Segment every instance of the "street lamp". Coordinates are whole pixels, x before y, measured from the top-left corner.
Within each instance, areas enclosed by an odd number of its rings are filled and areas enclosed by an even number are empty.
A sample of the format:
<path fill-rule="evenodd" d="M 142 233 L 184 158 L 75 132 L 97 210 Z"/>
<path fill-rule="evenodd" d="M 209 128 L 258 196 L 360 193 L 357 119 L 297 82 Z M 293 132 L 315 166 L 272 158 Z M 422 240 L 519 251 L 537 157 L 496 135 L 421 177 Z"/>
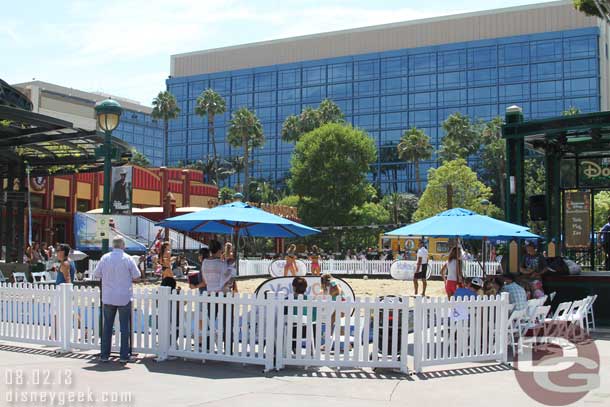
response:
<path fill-rule="evenodd" d="M 488 208 L 490 204 L 490 201 L 486 199 L 482 199 L 480 202 L 484 209 L 484 214 L 487 215 Z"/>
<path fill-rule="evenodd" d="M 117 101 L 111 99 L 107 99 L 96 103 L 95 108 L 97 119 L 97 123 L 99 127 L 104 133 L 105 137 L 103 149 L 104 153 L 104 178 L 103 201 L 103 214 L 106 215 L 110 214 L 110 197 L 111 175 L 112 168 L 111 164 L 112 154 L 112 144 L 111 139 L 112 131 L 116 129 L 119 123 L 121 114 L 123 110 L 121 106 Z M 107 252 L 109 247 L 109 240 L 107 238 L 102 240 L 102 253 Z"/>

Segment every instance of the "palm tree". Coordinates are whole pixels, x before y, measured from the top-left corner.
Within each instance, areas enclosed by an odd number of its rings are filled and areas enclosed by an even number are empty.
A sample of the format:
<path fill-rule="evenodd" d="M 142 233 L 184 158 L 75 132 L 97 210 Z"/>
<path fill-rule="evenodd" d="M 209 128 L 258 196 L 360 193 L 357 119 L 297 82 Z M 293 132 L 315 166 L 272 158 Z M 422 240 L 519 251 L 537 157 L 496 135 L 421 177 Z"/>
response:
<path fill-rule="evenodd" d="M 161 91 L 156 98 L 154 98 L 152 103 L 153 107 L 151 115 L 153 119 L 164 121 L 164 165 L 167 166 L 168 160 L 168 136 L 169 120 L 177 118 L 180 112 L 180 109 L 177 104 L 176 97 L 168 91 Z"/>
<path fill-rule="evenodd" d="M 195 113 L 203 118 L 207 115 L 208 119 L 208 132 L 211 142 L 213 150 L 213 158 L 215 162 L 217 159 L 217 154 L 214 123 L 215 115 L 222 114 L 226 111 L 226 104 L 225 99 L 212 89 L 207 89 L 197 98 L 196 102 Z M 214 179 L 217 184 L 217 174 L 214 172 Z"/>
<path fill-rule="evenodd" d="M 263 146 L 265 140 L 263 130 L 262 124 L 255 114 L 245 106 L 234 112 L 231 120 L 227 139 L 231 146 L 243 148 L 243 156 L 245 165 L 244 170 L 244 196 L 246 200 L 248 199 L 249 181 L 249 152 L 251 148 Z"/>
<path fill-rule="evenodd" d="M 419 194 L 422 192 L 419 168 L 419 161 L 430 159 L 433 152 L 433 148 L 430 142 L 430 138 L 426 135 L 424 131 L 414 127 L 409 130 L 405 131 L 397 147 L 399 158 L 414 164 L 415 168 L 415 176 Z"/>
<path fill-rule="evenodd" d="M 230 158 L 230 160 L 229 160 L 234 171 L 237 176 L 237 185 L 240 185 L 240 177 L 241 173 L 244 169 L 245 165 L 244 157 L 242 156 L 235 156 Z"/>

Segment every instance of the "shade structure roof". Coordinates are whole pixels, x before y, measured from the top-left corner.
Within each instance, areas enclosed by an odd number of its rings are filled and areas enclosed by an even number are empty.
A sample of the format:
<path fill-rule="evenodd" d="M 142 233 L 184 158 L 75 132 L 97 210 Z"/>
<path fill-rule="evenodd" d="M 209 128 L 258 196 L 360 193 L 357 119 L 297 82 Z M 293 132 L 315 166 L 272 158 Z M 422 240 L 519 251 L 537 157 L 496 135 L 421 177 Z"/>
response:
<path fill-rule="evenodd" d="M 239 233 L 240 236 L 289 238 L 301 237 L 321 232 L 318 230 L 270 213 L 243 202 L 234 202 L 209 209 L 169 218 L 158 223 L 156 225 L 182 231 L 206 233 L 231 234 Z"/>
<path fill-rule="evenodd" d="M 10 167 L 22 162 L 30 166 L 32 176 L 58 175 L 65 173 L 97 171 L 103 167 L 103 156 L 97 153 L 98 148 L 104 144 L 104 135 L 93 130 L 89 130 L 73 127 L 72 123 L 52 117 L 10 106 L 0 104 L 0 120 L 5 120 L 10 124 L 0 126 L 0 176 L 6 176 Z M 118 153 L 113 160 L 116 165 L 126 164 L 130 156 L 131 146 L 118 138 L 112 137 L 112 143 Z"/>
<path fill-rule="evenodd" d="M 475 239 L 484 238 L 537 238 L 540 237 L 530 232 L 527 227 L 502 221 L 461 208 L 455 208 L 443 212 L 419 222 L 414 223 L 386 233 L 386 235 L 401 236 L 444 237 L 458 237 Z"/>

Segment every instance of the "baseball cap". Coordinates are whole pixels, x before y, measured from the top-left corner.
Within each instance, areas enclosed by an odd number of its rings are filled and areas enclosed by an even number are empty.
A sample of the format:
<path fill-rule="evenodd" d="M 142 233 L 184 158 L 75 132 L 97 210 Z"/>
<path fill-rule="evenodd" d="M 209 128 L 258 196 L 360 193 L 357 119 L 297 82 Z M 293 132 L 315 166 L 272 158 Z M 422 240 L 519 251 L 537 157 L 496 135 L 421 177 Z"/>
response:
<path fill-rule="evenodd" d="M 482 279 L 480 277 L 476 277 L 471 280 L 472 285 L 474 285 L 479 287 L 483 287 L 484 283 Z"/>

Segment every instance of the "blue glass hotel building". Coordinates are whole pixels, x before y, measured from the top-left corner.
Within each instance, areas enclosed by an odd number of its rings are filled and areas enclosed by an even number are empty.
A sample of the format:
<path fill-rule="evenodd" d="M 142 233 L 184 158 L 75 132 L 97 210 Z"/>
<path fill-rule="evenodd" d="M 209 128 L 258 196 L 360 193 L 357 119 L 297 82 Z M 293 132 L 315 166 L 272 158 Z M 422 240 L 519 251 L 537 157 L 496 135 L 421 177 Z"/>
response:
<path fill-rule="evenodd" d="M 390 157 L 403 132 L 413 126 L 423 129 L 438 147 L 443 137 L 441 124 L 451 113 L 460 112 L 474 119 L 488 120 L 504 113 L 506 107 L 516 104 L 522 107 L 526 118 L 539 118 L 557 115 L 572 105 L 584 112 L 608 109 L 608 26 L 597 19 L 574 11 L 570 2 L 562 1 L 327 33 L 176 55 L 171 57 L 171 74 L 166 87 L 177 97 L 183 115 L 170 123 L 169 148 L 169 164 L 202 159 L 212 152 L 207 132 L 207 122 L 194 114 L 196 97 L 205 89 L 213 88 L 226 99 L 228 112 L 216 119 L 217 150 L 223 158 L 242 154 L 241 150 L 233 148 L 226 142 L 227 127 L 232 112 L 243 106 L 253 109 L 263 123 L 266 140 L 264 147 L 255 151 L 252 176 L 282 185 L 288 175 L 293 144 L 281 141 L 282 124 L 287 115 L 298 114 L 305 106 L 316 106 L 325 98 L 331 99 L 340 106 L 350 123 L 367 131 L 378 146 L 377 174 L 373 175 L 384 191 L 397 189 L 402 191 L 415 189 L 413 168 Z M 438 163 L 434 158 L 421 166 L 422 173 Z"/>

